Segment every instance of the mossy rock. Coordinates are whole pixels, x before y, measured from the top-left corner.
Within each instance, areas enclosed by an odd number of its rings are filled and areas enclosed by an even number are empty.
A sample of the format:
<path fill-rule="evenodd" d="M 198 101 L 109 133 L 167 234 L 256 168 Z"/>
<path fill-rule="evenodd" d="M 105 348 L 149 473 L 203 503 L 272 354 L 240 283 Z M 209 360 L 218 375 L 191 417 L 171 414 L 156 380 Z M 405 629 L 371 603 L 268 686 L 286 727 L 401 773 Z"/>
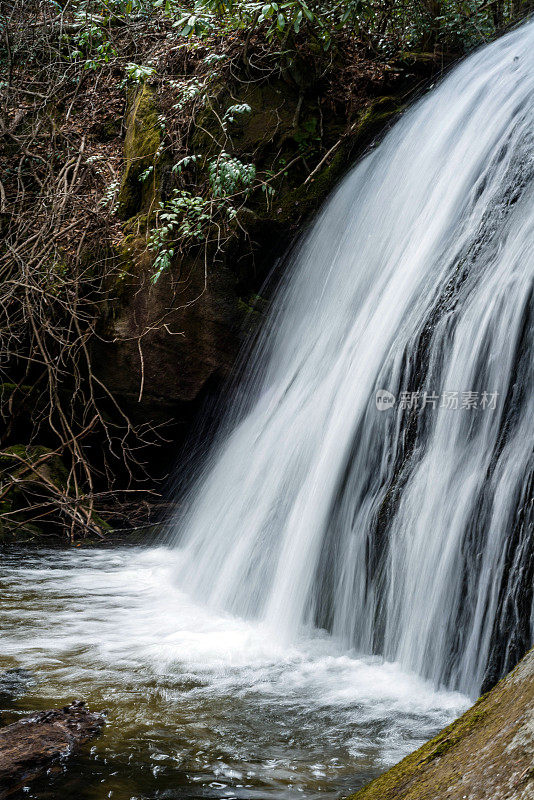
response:
<path fill-rule="evenodd" d="M 478 700 L 468 711 L 429 742 L 352 796 L 347 800 L 477 800 L 529 800 L 534 797 L 534 739 L 532 723 L 534 716 L 534 650 L 531 650 L 514 670 L 493 689 Z"/>
<path fill-rule="evenodd" d="M 2 472 L 12 476 L 33 480 L 41 478 L 49 481 L 62 490 L 67 486 L 68 476 L 67 470 L 60 457 L 49 448 L 41 446 L 12 445 L 0 452 L 0 476 Z"/>
<path fill-rule="evenodd" d="M 317 209 L 333 189 L 352 163 L 353 155 L 365 149 L 384 128 L 388 120 L 400 112 L 401 106 L 395 97 L 383 97 L 363 109 L 355 122 L 343 138 L 338 148 L 319 170 L 305 183 L 292 190 L 281 194 L 280 198 L 274 197 L 273 206 L 277 211 L 278 222 L 288 222 L 294 219 L 296 213 L 301 215 Z"/>
<path fill-rule="evenodd" d="M 9 489 L 0 502 L 0 541 L 35 539 L 50 535 L 50 531 L 33 521 L 29 506 L 34 495 L 42 503 L 44 495 L 56 496 L 56 491 L 65 496 L 69 493 L 68 472 L 61 458 L 52 449 L 42 446 L 13 445 L 0 452 L 0 486 L 8 484 Z M 93 510 L 91 514 L 91 522 L 103 533 L 112 530 L 111 526 L 98 514 Z M 52 522 L 54 535 L 62 535 L 63 531 L 62 523 Z"/>
<path fill-rule="evenodd" d="M 0 452 L 0 468 L 6 468 L 13 465 L 19 465 L 22 460 L 32 463 L 42 456 L 51 451 L 47 448 L 42 446 L 30 446 L 19 444 L 9 446 Z"/>
<path fill-rule="evenodd" d="M 294 122 L 298 101 L 298 94 L 281 81 L 273 83 L 267 83 L 260 85 L 251 84 L 245 87 L 238 95 L 238 102 L 248 104 L 251 108 L 251 114 L 244 117 L 237 123 L 230 126 L 232 137 L 241 150 L 253 153 L 258 147 L 271 142 L 274 138 L 278 143 L 287 135 L 300 130 L 298 125 L 294 130 Z"/>
<path fill-rule="evenodd" d="M 39 446 L 13 445 L 0 452 L 0 486 L 13 482 L 0 504 L 0 541 L 29 540 L 42 537 L 46 532 L 40 526 L 27 519 L 27 511 L 28 501 L 26 493 L 32 494 L 34 486 L 50 483 L 61 491 L 65 491 L 68 479 L 68 473 L 60 457 L 47 447 Z"/>
<path fill-rule="evenodd" d="M 157 154 L 161 140 L 161 136 L 156 98 L 154 90 L 144 83 L 131 98 L 126 123 L 126 132 L 124 146 L 125 167 L 118 198 L 118 214 L 123 219 L 128 219 L 139 213 L 147 213 L 156 206 L 159 193 L 160 166 L 157 162 Z M 151 168 L 151 172 L 143 181 L 140 176 Z"/>
<path fill-rule="evenodd" d="M 4 382 L 0 384 L 0 400 L 4 400 L 9 398 L 14 395 L 19 393 L 25 396 L 29 395 L 34 387 L 28 384 L 18 384 L 10 382 Z"/>
<path fill-rule="evenodd" d="M 101 304 L 101 311 L 99 323 L 99 331 L 101 335 L 113 337 L 115 334 L 110 331 L 110 326 L 120 314 L 132 291 L 136 292 L 145 277 L 151 275 L 153 268 L 153 255 L 147 248 L 146 235 L 147 227 L 150 223 L 151 215 L 147 214 L 140 214 L 134 216 L 124 223 L 123 229 L 125 236 L 115 248 L 113 256 L 115 264 L 115 268 L 108 276 L 106 283 L 106 301 Z"/>
<path fill-rule="evenodd" d="M 46 536 L 44 529 L 34 523 L 27 521 L 23 515 L 12 515 L 8 518 L 2 515 L 0 510 L 0 544 L 10 545 L 15 543 L 19 544 L 29 544 Z"/>

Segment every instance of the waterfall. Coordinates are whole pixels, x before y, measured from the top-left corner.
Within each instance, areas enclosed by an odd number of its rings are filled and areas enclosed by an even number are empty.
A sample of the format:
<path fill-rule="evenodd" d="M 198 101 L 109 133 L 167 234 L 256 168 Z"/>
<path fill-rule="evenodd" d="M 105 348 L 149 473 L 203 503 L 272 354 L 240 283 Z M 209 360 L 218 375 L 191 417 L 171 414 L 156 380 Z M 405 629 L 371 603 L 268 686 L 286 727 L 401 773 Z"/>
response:
<path fill-rule="evenodd" d="M 199 478 L 189 492 L 174 534 L 181 553 L 178 582 L 195 597 L 237 615 L 261 618 L 281 635 L 294 637 L 306 626 L 325 629 L 355 652 L 380 654 L 438 683 L 472 693 L 507 669 L 532 641 L 534 413 L 533 371 L 534 173 L 534 25 L 527 24 L 467 58 L 396 123 L 380 144 L 356 165 L 334 193 L 298 247 L 249 359 L 247 371 Z"/>

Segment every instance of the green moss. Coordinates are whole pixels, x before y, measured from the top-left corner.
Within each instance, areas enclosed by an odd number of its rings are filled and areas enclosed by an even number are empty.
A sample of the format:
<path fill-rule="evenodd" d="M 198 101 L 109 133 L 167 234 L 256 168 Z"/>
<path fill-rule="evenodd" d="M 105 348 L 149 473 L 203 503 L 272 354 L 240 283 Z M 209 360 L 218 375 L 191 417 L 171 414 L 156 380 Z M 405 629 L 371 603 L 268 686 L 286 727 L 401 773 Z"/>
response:
<path fill-rule="evenodd" d="M 45 531 L 39 526 L 34 523 L 26 521 L 22 515 L 10 514 L 9 518 L 1 515 L 6 512 L 0 511 L 0 543 L 5 544 L 18 543 L 30 543 L 41 538 L 45 535 Z"/>
<path fill-rule="evenodd" d="M 93 510 L 91 514 L 91 518 L 92 522 L 98 526 L 103 532 L 111 532 L 113 529 L 111 525 L 107 522 L 97 513 Z"/>
<path fill-rule="evenodd" d="M 421 748 L 353 795 L 347 800 L 441 800 L 445 797 L 455 800 L 467 796 L 472 798 L 474 789 L 484 786 L 484 797 L 503 796 L 501 788 L 513 784 L 514 774 L 522 781 L 526 780 L 531 762 L 531 754 L 521 743 L 529 733 L 529 726 L 534 708 L 534 651 L 530 652 L 514 671 L 489 692 L 481 697 L 468 711 Z"/>
<path fill-rule="evenodd" d="M 266 300 L 257 294 L 254 294 L 249 297 L 245 298 L 238 297 L 238 307 L 241 312 L 248 316 L 258 320 L 262 317 L 264 311 L 266 310 L 267 304 Z"/>
<path fill-rule="evenodd" d="M 226 129 L 230 136 L 233 150 L 240 153 L 252 155 L 263 150 L 275 140 L 278 144 L 293 128 L 293 122 L 298 100 L 294 87 L 290 87 L 282 81 L 271 81 L 260 84 L 250 83 L 233 86 L 231 93 L 226 85 L 210 85 L 210 106 L 197 113 L 194 131 L 191 142 L 191 152 L 219 153 L 227 134 L 222 130 L 220 121 L 230 105 L 247 104 L 251 109 L 251 114 L 237 115 L 232 123 L 227 123 Z"/>
<path fill-rule="evenodd" d="M 0 467 L 5 468 L 12 466 L 17 466 L 21 464 L 20 458 L 28 462 L 33 462 L 47 451 L 47 448 L 39 447 L 29 447 L 25 445 L 12 445 L 0 452 Z"/>
<path fill-rule="evenodd" d="M 363 110 L 346 135 L 340 135 L 341 140 L 336 150 L 329 159 L 308 182 L 303 182 L 294 188 L 278 192 L 272 200 L 277 222 L 287 223 L 293 221 L 296 215 L 306 214 L 318 208 L 332 190 L 351 164 L 356 154 L 364 149 L 383 128 L 388 119 L 398 113 L 401 107 L 395 97 L 384 97 L 377 100 Z M 314 142 L 313 117 L 304 121 L 292 138 L 298 143 L 305 141 Z M 264 218 L 272 217 L 272 212 L 264 210 L 258 214 Z M 331 130 L 329 133 L 331 138 L 335 131 Z"/>
<path fill-rule="evenodd" d="M 10 382 L 0 383 L 0 400 L 4 400 L 14 394 L 20 392 L 21 394 L 28 395 L 33 389 L 32 385 L 26 384 L 18 384 Z"/>
<path fill-rule="evenodd" d="M 118 198 L 118 211 L 121 218 L 128 219 L 139 213 L 146 213 L 155 206 L 159 193 L 160 168 L 156 157 L 161 138 L 155 94 L 153 89 L 144 84 L 131 99 L 130 109 L 127 116 L 124 150 L 125 167 Z M 140 176 L 151 167 L 153 168 L 151 174 L 142 181 Z"/>
<path fill-rule="evenodd" d="M 121 243 L 119 250 L 119 280 L 123 281 L 128 278 L 137 278 L 143 275 L 147 270 L 151 270 L 152 264 L 152 254 L 147 250 L 146 234 L 138 232 L 132 232 L 125 236 Z"/>
<path fill-rule="evenodd" d="M 65 466 L 59 456 L 47 447 L 41 446 L 12 445 L 0 452 L 0 469 L 10 474 L 22 477 L 26 476 L 35 478 L 35 475 L 41 475 L 51 482 L 57 487 L 62 489 L 66 487 L 68 479 L 68 474 Z M 28 467 L 36 463 L 35 472 Z"/>
<path fill-rule="evenodd" d="M 486 715 L 486 709 L 479 707 L 484 703 L 485 697 L 481 697 L 465 714 L 442 731 L 438 735 L 383 775 L 379 777 L 355 794 L 350 796 L 347 800 L 388 800 L 401 797 L 405 800 L 410 798 L 427 797 L 424 793 L 418 794 L 419 788 L 426 792 L 426 782 L 423 768 L 450 751 L 456 746 L 471 732 L 479 725 Z M 415 779 L 420 781 L 418 789 L 412 794 L 408 785 Z M 439 781 L 439 774 L 432 776 L 431 783 L 437 787 Z"/>
<path fill-rule="evenodd" d="M 144 235 L 151 229 L 154 221 L 155 215 L 150 213 L 139 213 L 128 219 L 123 225 L 124 241 L 131 237 L 133 239 L 137 239 L 139 236 Z"/>
<path fill-rule="evenodd" d="M 471 731 L 481 722 L 488 712 L 484 709 L 477 711 L 473 709 L 456 723 L 454 723 L 445 731 L 449 731 L 444 735 L 443 733 L 429 743 L 429 751 L 418 763 L 419 765 L 428 763 L 443 755 L 455 746 Z"/>
<path fill-rule="evenodd" d="M 275 138 L 279 143 L 283 141 L 285 136 L 289 135 L 293 132 L 295 115 L 298 102 L 298 97 L 293 90 L 281 81 L 278 82 L 247 86 L 239 98 L 238 102 L 247 103 L 251 108 L 252 113 L 243 119 L 242 129 L 233 135 L 240 147 L 246 151 L 252 151 L 265 142 L 271 142 Z"/>

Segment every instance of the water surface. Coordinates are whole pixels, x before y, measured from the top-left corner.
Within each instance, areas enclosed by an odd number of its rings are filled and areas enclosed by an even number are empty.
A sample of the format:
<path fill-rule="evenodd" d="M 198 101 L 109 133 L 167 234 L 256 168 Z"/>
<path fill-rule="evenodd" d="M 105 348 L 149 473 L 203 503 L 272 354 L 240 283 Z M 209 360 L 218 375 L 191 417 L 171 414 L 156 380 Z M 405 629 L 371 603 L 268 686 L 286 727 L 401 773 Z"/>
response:
<path fill-rule="evenodd" d="M 191 601 L 175 583 L 181 552 L 167 549 L 125 549 L 13 551 L 3 555 L 0 566 L 0 670 L 18 666 L 34 671 L 38 684 L 2 714 L 7 722 L 20 714 L 84 698 L 93 709 L 109 709 L 109 722 L 102 737 L 65 772 L 33 786 L 25 797 L 132 800 L 136 798 L 248 798 L 252 800 L 339 797 L 360 786 L 411 751 L 459 714 L 469 703 L 462 694 L 434 690 L 430 684 L 401 670 L 398 665 L 344 651 L 326 633 L 303 633 L 289 645 L 273 629 L 209 610 Z"/>

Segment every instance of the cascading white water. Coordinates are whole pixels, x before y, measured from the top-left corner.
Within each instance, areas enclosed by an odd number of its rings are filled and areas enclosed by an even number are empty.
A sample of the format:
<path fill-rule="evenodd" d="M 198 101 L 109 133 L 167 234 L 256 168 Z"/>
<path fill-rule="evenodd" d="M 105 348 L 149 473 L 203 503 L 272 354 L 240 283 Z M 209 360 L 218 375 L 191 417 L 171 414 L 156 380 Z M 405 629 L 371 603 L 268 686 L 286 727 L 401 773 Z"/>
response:
<path fill-rule="evenodd" d="M 534 25 L 528 24 L 469 57 L 395 125 L 380 145 L 356 166 L 333 195 L 299 248 L 252 354 L 249 374 L 201 477 L 189 497 L 189 510 L 176 524 L 182 556 L 179 584 L 209 603 L 241 615 L 261 617 L 290 637 L 305 624 L 324 627 L 362 653 L 379 653 L 423 675 L 471 693 L 478 691 L 492 657 L 501 672 L 516 649 L 532 641 L 532 484 L 534 425 L 532 294 L 534 258 Z M 397 397 L 394 406 L 380 411 L 374 397 L 381 388 Z M 414 392 L 419 408 L 409 408 Z"/>

